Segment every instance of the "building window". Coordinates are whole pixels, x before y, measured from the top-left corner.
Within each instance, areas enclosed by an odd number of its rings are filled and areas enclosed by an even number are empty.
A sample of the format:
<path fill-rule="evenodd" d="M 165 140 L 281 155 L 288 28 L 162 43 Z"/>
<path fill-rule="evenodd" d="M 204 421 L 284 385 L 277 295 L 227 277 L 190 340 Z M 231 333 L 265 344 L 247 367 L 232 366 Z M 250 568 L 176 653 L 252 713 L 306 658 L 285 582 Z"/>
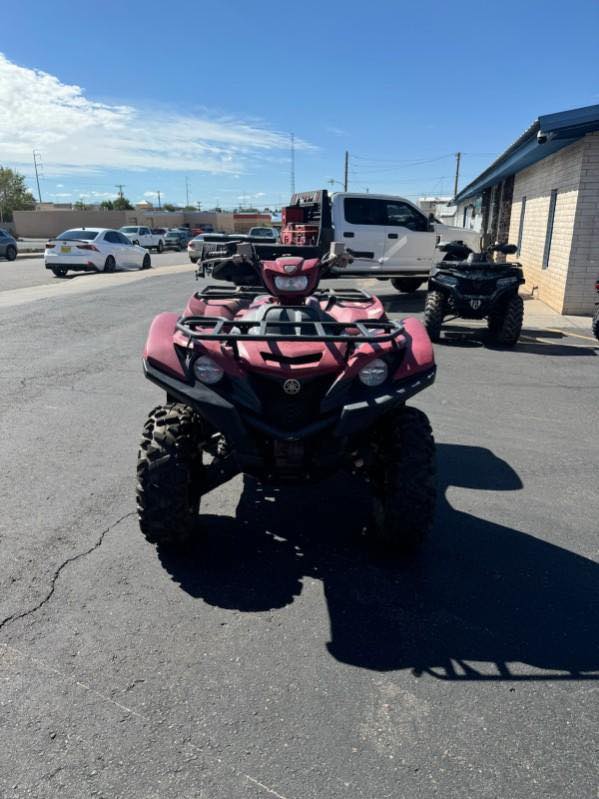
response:
<path fill-rule="evenodd" d="M 520 255 L 522 243 L 524 222 L 525 217 L 526 201 L 526 196 L 523 196 L 521 202 L 521 208 L 519 226 L 518 232 L 517 247 L 517 254 Z"/>
<path fill-rule="evenodd" d="M 542 266 L 545 270 L 549 265 L 549 260 L 550 254 L 555 212 L 557 193 L 557 189 L 551 190 L 547 226 L 543 258 Z"/>

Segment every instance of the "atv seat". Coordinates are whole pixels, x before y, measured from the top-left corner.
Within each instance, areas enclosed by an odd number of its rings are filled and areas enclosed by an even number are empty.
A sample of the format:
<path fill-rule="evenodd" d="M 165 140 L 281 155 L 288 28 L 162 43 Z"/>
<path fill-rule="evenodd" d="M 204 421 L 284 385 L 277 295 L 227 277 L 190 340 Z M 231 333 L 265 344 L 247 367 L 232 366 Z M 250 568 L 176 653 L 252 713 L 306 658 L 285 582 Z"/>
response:
<path fill-rule="evenodd" d="M 325 311 L 317 304 L 308 304 L 304 306 L 283 306 L 276 304 L 265 303 L 248 311 L 243 317 L 243 321 L 254 321 L 258 324 L 265 319 L 269 324 L 268 331 L 272 334 L 290 335 L 290 328 L 283 324 L 279 327 L 275 322 L 297 322 L 297 327 L 293 329 L 300 334 L 317 334 L 313 322 L 336 322 L 337 320 Z M 328 333 L 334 333 L 334 328 L 328 328 Z"/>

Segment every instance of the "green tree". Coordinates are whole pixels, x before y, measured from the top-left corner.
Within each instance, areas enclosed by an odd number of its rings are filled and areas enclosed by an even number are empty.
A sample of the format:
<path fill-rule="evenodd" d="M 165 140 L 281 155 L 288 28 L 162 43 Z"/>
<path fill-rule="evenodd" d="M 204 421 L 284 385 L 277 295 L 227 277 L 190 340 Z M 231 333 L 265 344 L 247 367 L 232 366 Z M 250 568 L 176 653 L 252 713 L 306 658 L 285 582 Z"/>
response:
<path fill-rule="evenodd" d="M 0 218 L 4 221 L 13 221 L 13 210 L 31 210 L 35 208 L 35 199 L 25 184 L 25 177 L 19 173 L 8 168 L 0 167 Z"/>
<path fill-rule="evenodd" d="M 113 210 L 133 210 L 133 206 L 127 198 L 122 195 L 113 201 Z"/>
<path fill-rule="evenodd" d="M 166 203 L 162 205 L 164 211 L 173 212 L 179 210 L 176 206 L 170 203 Z"/>
<path fill-rule="evenodd" d="M 85 202 L 81 199 L 72 204 L 74 205 L 72 206 L 78 210 L 86 210 L 87 208 L 87 204 L 86 206 Z"/>
<path fill-rule="evenodd" d="M 103 209 L 108 210 L 114 210 L 114 201 L 110 200 L 105 200 L 100 203 L 100 207 Z"/>

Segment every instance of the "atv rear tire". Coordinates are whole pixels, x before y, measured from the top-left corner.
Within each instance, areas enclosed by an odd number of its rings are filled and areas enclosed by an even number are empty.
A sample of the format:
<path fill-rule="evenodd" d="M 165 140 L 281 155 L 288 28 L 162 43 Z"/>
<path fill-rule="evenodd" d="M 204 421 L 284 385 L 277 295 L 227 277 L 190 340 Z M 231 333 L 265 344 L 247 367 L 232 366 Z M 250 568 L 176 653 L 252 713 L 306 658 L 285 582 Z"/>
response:
<path fill-rule="evenodd" d="M 429 291 L 426 296 L 424 314 L 424 324 L 432 342 L 438 342 L 440 338 L 442 323 L 445 315 L 446 305 L 445 295 L 439 291 Z"/>
<path fill-rule="evenodd" d="M 592 320 L 592 331 L 595 337 L 599 340 L 599 305 L 595 311 Z"/>
<path fill-rule="evenodd" d="M 409 293 L 413 293 L 418 290 L 418 289 L 424 281 L 422 279 L 410 278 L 396 278 L 391 280 L 393 287 L 400 292 Z"/>
<path fill-rule="evenodd" d="M 523 322 L 524 306 L 522 297 L 514 294 L 500 312 L 491 313 L 488 318 L 488 327 L 490 335 L 495 342 L 501 345 L 510 347 L 516 344 L 520 336 Z"/>
<path fill-rule="evenodd" d="M 374 477 L 374 538 L 387 548 L 406 554 L 417 550 L 433 523 L 436 499 L 435 464 L 435 444 L 429 420 L 423 412 L 415 408 L 405 407 L 391 419 L 390 427 L 385 433 L 380 470 Z"/>
<path fill-rule="evenodd" d="M 173 402 L 153 409 L 145 424 L 138 456 L 136 497 L 138 515 L 141 531 L 150 543 L 178 545 L 188 540 L 196 526 L 201 494 L 202 462 L 201 448 L 203 427 L 201 418 L 190 408 L 183 404 Z"/>

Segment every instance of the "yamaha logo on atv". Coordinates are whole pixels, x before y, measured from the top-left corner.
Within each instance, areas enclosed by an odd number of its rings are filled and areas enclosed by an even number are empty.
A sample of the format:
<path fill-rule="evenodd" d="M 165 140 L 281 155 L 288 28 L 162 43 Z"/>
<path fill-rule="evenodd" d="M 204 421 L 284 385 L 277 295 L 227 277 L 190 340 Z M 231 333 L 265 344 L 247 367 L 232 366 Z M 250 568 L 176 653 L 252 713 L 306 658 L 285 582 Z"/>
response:
<path fill-rule="evenodd" d="M 283 387 L 284 392 L 289 395 L 296 395 L 300 392 L 301 388 L 300 382 L 296 379 L 289 379 L 284 382 Z"/>
<path fill-rule="evenodd" d="M 479 309 L 480 308 L 482 304 L 482 300 L 478 299 L 471 299 L 470 302 L 470 306 L 475 310 Z"/>

